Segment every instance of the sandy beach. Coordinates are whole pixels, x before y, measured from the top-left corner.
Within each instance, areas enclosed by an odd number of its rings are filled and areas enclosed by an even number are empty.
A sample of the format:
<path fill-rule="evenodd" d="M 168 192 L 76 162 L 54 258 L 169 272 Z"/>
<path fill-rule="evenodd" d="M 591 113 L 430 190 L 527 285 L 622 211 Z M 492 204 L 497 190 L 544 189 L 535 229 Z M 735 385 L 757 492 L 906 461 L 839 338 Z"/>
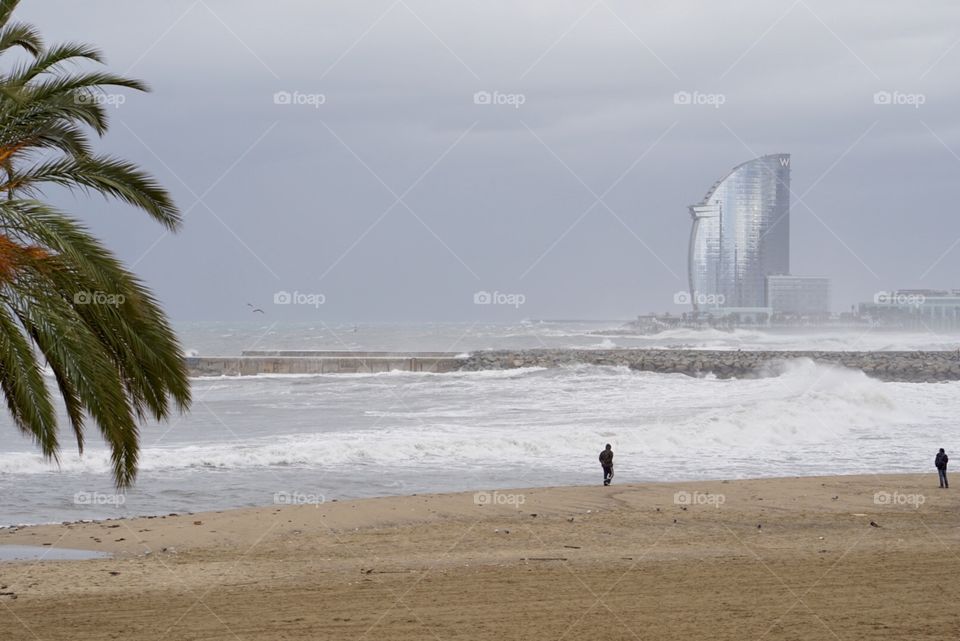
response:
<path fill-rule="evenodd" d="M 775 479 L 528 489 L 475 494 L 426 495 L 22 528 L 0 532 L 0 543 L 109 551 L 113 559 L 0 563 L 0 627 L 3 639 L 83 640 L 87 639 L 188 640 L 232 639 L 692 639 L 948 639 L 960 635 L 956 605 L 960 596 L 960 499 L 955 491 L 939 490 L 934 474 Z"/>

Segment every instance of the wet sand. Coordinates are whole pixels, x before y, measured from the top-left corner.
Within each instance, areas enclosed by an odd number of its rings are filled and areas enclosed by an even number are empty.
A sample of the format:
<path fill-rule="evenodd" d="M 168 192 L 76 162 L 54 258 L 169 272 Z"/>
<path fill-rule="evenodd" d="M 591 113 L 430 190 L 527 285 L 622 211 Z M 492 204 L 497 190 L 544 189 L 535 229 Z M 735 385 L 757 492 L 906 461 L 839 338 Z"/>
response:
<path fill-rule="evenodd" d="M 26 528 L 0 531 L 0 543 L 111 552 L 114 558 L 80 561 L 0 563 L 0 638 L 84 641 L 88 639 L 182 640 L 243 639 L 679 639 L 947 639 L 960 637 L 960 498 L 955 490 L 938 490 L 935 474 L 776 479 L 529 489 L 480 494 L 427 495 Z"/>

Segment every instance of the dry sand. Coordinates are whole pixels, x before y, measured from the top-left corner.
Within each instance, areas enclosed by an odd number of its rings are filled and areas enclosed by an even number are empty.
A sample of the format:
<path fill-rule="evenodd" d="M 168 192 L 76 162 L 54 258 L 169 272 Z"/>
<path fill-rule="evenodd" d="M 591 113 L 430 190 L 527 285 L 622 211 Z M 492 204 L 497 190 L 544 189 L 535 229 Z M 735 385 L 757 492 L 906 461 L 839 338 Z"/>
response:
<path fill-rule="evenodd" d="M 938 490 L 935 474 L 919 476 L 861 476 L 531 489 L 497 493 L 502 504 L 477 506 L 474 494 L 428 495 L 28 528 L 0 532 L 0 544 L 50 545 L 115 552 L 112 560 L 0 563 L 0 639 L 49 640 L 122 639 L 126 640 L 435 639 L 772 639 L 957 639 L 960 635 L 960 490 Z"/>

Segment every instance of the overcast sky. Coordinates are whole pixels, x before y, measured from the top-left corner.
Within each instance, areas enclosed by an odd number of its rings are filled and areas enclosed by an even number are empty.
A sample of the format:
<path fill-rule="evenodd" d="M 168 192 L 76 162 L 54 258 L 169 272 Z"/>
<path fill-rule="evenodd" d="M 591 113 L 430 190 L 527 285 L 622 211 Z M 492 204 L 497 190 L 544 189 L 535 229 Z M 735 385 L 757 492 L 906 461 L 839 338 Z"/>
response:
<path fill-rule="evenodd" d="M 469 1 L 450 0 L 204 1 L 25 0 L 17 17 L 37 24 L 49 41 L 81 40 L 103 48 L 111 69 L 145 79 L 155 92 L 123 96 L 102 147 L 150 169 L 174 194 L 186 217 L 181 233 L 170 236 L 140 213 L 98 201 L 53 194 L 54 201 L 80 216 L 153 287 L 175 320 L 249 319 L 249 301 L 277 320 L 510 320 L 524 318 L 627 318 L 650 311 L 687 311 L 673 304 L 673 293 L 685 289 L 690 206 L 733 166 L 760 154 L 792 153 L 792 272 L 832 277 L 837 310 L 895 287 L 960 288 L 960 219 L 956 208 L 960 159 L 960 5 L 949 0 L 900 2 L 803 0 L 699 2 L 605 0 Z M 477 291 L 524 295 L 523 306 L 473 304 Z M 299 292 L 299 305 L 273 305 L 279 291 Z M 676 93 L 688 92 L 691 104 L 677 104 Z"/>

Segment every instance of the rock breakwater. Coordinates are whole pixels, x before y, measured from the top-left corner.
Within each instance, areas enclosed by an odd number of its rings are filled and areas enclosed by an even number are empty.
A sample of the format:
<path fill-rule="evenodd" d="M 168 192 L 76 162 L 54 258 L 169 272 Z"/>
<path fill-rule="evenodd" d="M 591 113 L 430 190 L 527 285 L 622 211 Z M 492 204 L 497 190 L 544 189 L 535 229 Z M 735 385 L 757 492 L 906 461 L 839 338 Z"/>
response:
<path fill-rule="evenodd" d="M 554 368 L 582 364 L 627 367 L 634 370 L 662 373 L 677 373 L 692 376 L 714 375 L 719 378 L 753 378 L 770 375 L 775 372 L 777 366 L 788 360 L 806 358 L 815 362 L 859 370 L 871 377 L 886 381 L 917 382 L 936 382 L 960 380 L 960 351 L 906 351 L 874 352 L 852 351 L 743 351 L 624 349 L 598 350 L 566 349 L 533 349 L 529 350 L 475 352 L 463 361 L 461 369 L 471 371 L 528 367 Z"/>

